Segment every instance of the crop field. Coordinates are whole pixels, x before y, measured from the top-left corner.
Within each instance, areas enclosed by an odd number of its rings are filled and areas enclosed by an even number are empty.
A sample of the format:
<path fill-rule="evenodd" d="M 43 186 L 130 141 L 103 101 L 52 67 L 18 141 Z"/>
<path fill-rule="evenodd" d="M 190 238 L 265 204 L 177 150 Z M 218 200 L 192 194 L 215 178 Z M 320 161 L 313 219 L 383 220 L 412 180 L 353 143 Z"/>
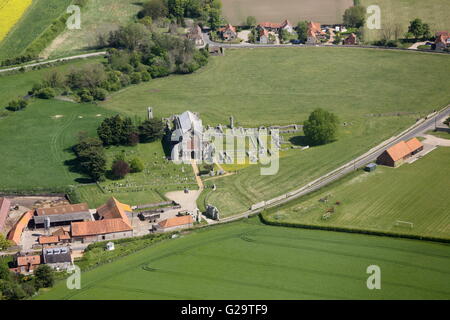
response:
<path fill-rule="evenodd" d="M 67 30 L 58 36 L 52 43 L 43 53 L 43 55 L 52 58 L 71 55 L 78 54 L 94 49 L 97 45 L 98 36 L 105 34 L 112 30 L 117 29 L 119 25 L 124 25 L 132 21 L 138 11 L 142 8 L 138 1 L 131 0 L 89 0 L 86 6 L 82 9 L 81 16 L 81 29 L 77 30 Z"/>
<path fill-rule="evenodd" d="M 245 20 L 247 16 L 255 16 L 259 22 L 268 21 L 280 23 L 286 19 L 289 19 L 291 23 L 296 24 L 300 21 L 309 20 L 330 24 L 338 23 L 342 23 L 342 16 L 345 10 L 353 5 L 353 0 L 248 0 L 244 1 L 240 0 L 222 0 L 223 7 L 222 11 L 227 21 L 233 24 L 242 24 Z"/>
<path fill-rule="evenodd" d="M 441 147 L 411 164 L 406 164 L 398 168 L 379 166 L 375 172 L 369 173 L 360 171 L 345 178 L 301 200 L 300 199 L 288 205 L 269 210 L 265 215 L 266 220 L 311 225 L 366 229 L 377 231 L 384 231 L 424 236 L 431 236 L 450 239 L 450 223 L 448 190 L 450 190 L 450 182 L 448 178 L 450 171 L 449 161 L 450 157 L 450 148 Z M 324 216 L 331 207 L 334 212 L 325 221 Z M 397 221 L 412 222 L 414 227 L 407 224 L 397 224 Z"/>
<path fill-rule="evenodd" d="M 26 10 L 31 4 L 33 0 L 0 0 L 0 43 L 10 30 L 17 22 L 21 17 Z"/>
<path fill-rule="evenodd" d="M 68 290 L 64 281 L 59 283 L 52 289 L 40 295 L 36 299 L 275 299 L 448 299 L 450 292 L 449 276 L 450 254 L 449 245 L 371 236 L 266 226 L 261 224 L 255 217 L 247 220 L 196 231 L 177 239 L 167 240 L 110 263 L 81 274 L 81 290 Z M 367 275 L 366 270 L 369 265 L 378 265 L 381 270 L 381 290 L 368 290 L 366 286 Z"/>
<path fill-rule="evenodd" d="M 404 32 L 407 32 L 410 21 L 416 18 L 421 18 L 422 20 L 430 25 L 433 34 L 437 31 L 441 31 L 450 30 L 450 20 L 447 13 L 450 11 L 450 1 L 434 0 L 429 0 L 425 1 L 419 0 L 362 0 L 361 2 L 363 6 L 378 5 L 381 10 L 382 27 L 386 25 L 400 24 Z M 373 41 L 379 39 L 379 34 L 378 30 L 373 30 L 365 29 L 365 41 Z"/>
<path fill-rule="evenodd" d="M 33 0 L 32 3 L 21 18 L 13 27 L 5 38 L 0 43 L 0 60 L 17 56 L 34 40 L 58 17 L 64 12 L 72 0 Z M 18 1 L 14 0 L 13 2 L 21 2 L 25 3 L 29 0 L 24 1 L 20 0 Z"/>
<path fill-rule="evenodd" d="M 101 105 L 108 109 L 144 116 L 148 105 L 152 105 L 157 116 L 165 117 L 188 110 L 199 112 L 205 125 L 228 124 L 228 117 L 234 114 L 236 126 L 253 127 L 264 125 L 302 123 L 313 109 L 319 107 L 332 111 L 338 115 L 341 123 L 338 140 L 330 144 L 305 150 L 293 149 L 282 155 L 279 172 L 272 176 L 261 176 L 259 166 L 254 165 L 243 168 L 237 174 L 209 181 L 217 185 L 217 191 L 211 191 L 207 201 L 216 205 L 224 216 L 244 211 L 254 203 L 272 198 L 298 187 L 361 154 L 377 144 L 413 124 L 417 118 L 448 104 L 449 97 L 445 84 L 450 75 L 441 67 L 449 62 L 447 56 L 365 49 L 329 48 L 291 48 L 283 49 L 228 50 L 225 57 L 213 57 L 207 67 L 191 75 L 173 76 L 130 87 L 111 96 L 109 100 Z M 303 139 L 300 132 L 296 140 L 301 144 Z"/>

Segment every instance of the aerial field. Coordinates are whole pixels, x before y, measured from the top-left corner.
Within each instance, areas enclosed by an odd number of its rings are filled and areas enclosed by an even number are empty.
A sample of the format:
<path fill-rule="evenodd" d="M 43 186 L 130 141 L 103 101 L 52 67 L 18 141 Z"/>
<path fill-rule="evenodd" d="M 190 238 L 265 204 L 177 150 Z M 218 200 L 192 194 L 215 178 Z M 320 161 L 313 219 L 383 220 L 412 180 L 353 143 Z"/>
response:
<path fill-rule="evenodd" d="M 109 34 L 109 31 L 117 29 L 121 25 L 125 25 L 133 20 L 137 13 L 142 7 L 139 3 L 133 0 L 89 0 L 81 12 L 81 29 L 70 30 L 68 29 L 57 37 L 47 49 L 43 52 L 43 56 L 52 58 L 78 54 L 94 49 L 98 45 L 97 41 L 99 35 Z"/>
<path fill-rule="evenodd" d="M 10 30 L 17 22 L 19 20 L 26 10 L 31 4 L 33 0 L 0 0 L 0 42 L 7 35 Z"/>
<path fill-rule="evenodd" d="M 63 13 L 73 0 L 33 0 L 31 4 L 21 18 L 13 27 L 5 38 L 0 43 L 0 60 L 17 56 L 34 40 L 58 17 Z M 10 0 L 8 2 L 28 2 L 29 0 L 24 1 Z"/>
<path fill-rule="evenodd" d="M 217 191 L 211 191 L 207 201 L 218 206 L 223 216 L 244 212 L 254 203 L 272 198 L 299 187 L 361 154 L 377 144 L 413 124 L 417 118 L 448 104 L 449 95 L 443 79 L 450 79 L 450 75 L 441 66 L 449 63 L 449 57 L 445 56 L 380 50 L 336 48 L 290 48 L 278 49 L 229 50 L 224 57 L 213 57 L 207 67 L 194 74 L 157 79 L 113 94 L 102 106 L 115 111 L 145 116 L 147 106 L 153 106 L 156 116 L 165 117 L 188 110 L 199 112 L 205 125 L 228 124 L 230 115 L 234 115 L 236 126 L 253 127 L 264 125 L 302 123 L 313 109 L 319 107 L 332 111 L 340 118 L 339 138 L 336 142 L 302 151 L 295 148 L 282 154 L 279 172 L 272 176 L 260 176 L 260 167 L 253 165 L 239 170 L 237 174 L 209 181 L 207 185 L 217 184 Z M 295 140 L 302 142 L 302 132 Z"/>
<path fill-rule="evenodd" d="M 81 274 L 81 290 L 67 290 L 65 281 L 58 283 L 56 287 L 38 296 L 38 299 L 277 299 L 448 299 L 450 292 L 449 276 L 450 252 L 449 245 L 371 236 L 266 226 L 261 224 L 256 218 L 197 231 L 177 239 L 167 240 L 105 265 Z M 378 265 L 381 270 L 381 290 L 368 290 L 366 284 L 368 276 L 366 270 L 369 265 Z"/>
<path fill-rule="evenodd" d="M 265 218 L 271 221 L 323 226 L 351 228 L 436 237 L 450 240 L 450 217 L 449 213 L 450 201 L 448 194 L 450 187 L 450 182 L 448 178 L 450 174 L 450 148 L 441 147 L 411 164 L 405 164 L 398 168 L 379 166 L 375 172 L 369 173 L 360 171 L 345 178 L 303 199 L 294 201 L 288 205 L 272 209 L 265 213 Z M 322 218 L 329 208 L 333 208 L 334 212 L 328 220 Z M 396 224 L 397 220 L 414 223 L 412 228 L 407 224 Z M 318 201 L 324 198 L 326 202 Z"/>
<path fill-rule="evenodd" d="M 419 18 L 430 25 L 433 34 L 437 31 L 450 31 L 450 20 L 448 17 L 448 13 L 450 9 L 450 1 L 436 0 L 429 0 L 425 1 L 419 0 L 361 0 L 361 4 L 367 7 L 371 5 L 378 5 L 381 10 L 381 27 L 388 25 L 400 24 L 402 28 L 403 32 L 407 32 L 410 21 L 416 18 Z M 365 33 L 365 41 L 371 41 L 378 40 L 380 36 L 378 30 L 370 30 L 366 28 Z"/>
<path fill-rule="evenodd" d="M 323 24 L 331 24 L 342 23 L 342 16 L 345 10 L 353 5 L 353 0 L 244 0 L 222 0 L 223 5 L 222 10 L 224 16 L 229 23 L 236 24 L 242 24 L 245 20 L 247 16 L 255 16 L 258 22 L 262 22 L 267 21 L 280 23 L 286 19 L 289 19 L 291 23 L 296 25 L 299 21 L 308 20 L 319 22 Z"/>

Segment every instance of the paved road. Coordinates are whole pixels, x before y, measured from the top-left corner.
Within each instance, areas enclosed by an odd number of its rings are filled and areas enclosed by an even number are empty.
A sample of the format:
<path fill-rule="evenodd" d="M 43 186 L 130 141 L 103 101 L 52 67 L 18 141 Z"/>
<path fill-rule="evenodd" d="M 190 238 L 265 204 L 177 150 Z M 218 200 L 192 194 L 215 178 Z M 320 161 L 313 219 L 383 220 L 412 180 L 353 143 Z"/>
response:
<path fill-rule="evenodd" d="M 265 209 L 280 205 L 288 202 L 310 193 L 323 187 L 364 166 L 371 162 L 374 162 L 381 153 L 388 148 L 403 140 L 407 140 L 417 136 L 434 128 L 435 125 L 450 116 L 450 105 L 439 112 L 429 115 L 425 119 L 421 119 L 412 126 L 400 134 L 385 141 L 359 157 L 338 168 L 298 189 L 276 198 L 267 201 L 261 206 L 234 216 L 228 217 L 215 222 L 217 223 L 228 222 L 259 213 Z"/>
<path fill-rule="evenodd" d="M 11 71 L 18 70 L 22 68 L 26 68 L 25 69 L 48 64 L 56 62 L 73 60 L 75 59 L 79 59 L 92 57 L 105 55 L 107 51 L 100 51 L 102 52 L 97 52 L 78 55 L 62 58 L 33 63 L 20 66 L 2 69 L 0 69 L 0 73 L 5 72 Z"/>

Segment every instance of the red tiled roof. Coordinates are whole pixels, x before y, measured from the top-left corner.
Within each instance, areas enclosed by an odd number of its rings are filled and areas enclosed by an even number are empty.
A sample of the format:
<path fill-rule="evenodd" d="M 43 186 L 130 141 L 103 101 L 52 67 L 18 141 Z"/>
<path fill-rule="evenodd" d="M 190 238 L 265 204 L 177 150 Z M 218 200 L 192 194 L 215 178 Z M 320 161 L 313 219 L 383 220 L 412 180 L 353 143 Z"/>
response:
<path fill-rule="evenodd" d="M 39 244 L 49 244 L 58 243 L 59 241 L 59 237 L 57 236 L 40 236 L 39 239 Z"/>
<path fill-rule="evenodd" d="M 437 32 L 436 33 L 436 38 L 440 37 L 442 35 L 447 38 L 450 37 L 450 32 L 446 31 L 439 31 Z"/>
<path fill-rule="evenodd" d="M 21 238 L 22 233 L 24 228 L 26 227 L 33 216 L 33 210 L 30 210 L 23 214 L 22 216 L 12 229 L 9 231 L 7 239 L 13 242 L 17 245 L 19 245 Z"/>
<path fill-rule="evenodd" d="M 9 200 L 5 198 L 0 198 L 0 232 L 2 232 L 9 212 L 10 206 L 11 204 Z"/>
<path fill-rule="evenodd" d="M 79 204 L 65 205 L 46 208 L 42 208 L 36 209 L 36 213 L 38 216 L 47 215 L 57 215 L 69 213 L 84 212 L 89 210 L 87 203 L 81 203 Z"/>
<path fill-rule="evenodd" d="M 386 150 L 386 151 L 392 159 L 394 161 L 398 161 L 398 160 L 403 158 L 423 146 L 420 142 L 420 141 L 415 138 L 413 138 L 407 142 L 403 141 L 400 142 Z"/>
<path fill-rule="evenodd" d="M 286 20 L 281 24 L 281 28 L 283 28 L 287 26 L 292 26 L 292 24 L 288 21 L 290 20 Z"/>
<path fill-rule="evenodd" d="M 165 228 L 181 226 L 191 224 L 194 222 L 192 216 L 190 215 L 185 215 L 187 216 L 176 217 L 170 218 L 162 221 L 157 224 L 162 228 Z"/>
<path fill-rule="evenodd" d="M 282 24 L 278 23 L 267 22 L 263 22 L 258 24 L 260 25 L 258 26 L 265 28 L 278 29 L 282 27 Z"/>
<path fill-rule="evenodd" d="M 321 29 L 321 25 L 320 23 L 312 22 L 312 21 L 308 23 L 308 30 L 310 30 L 315 33 L 323 34 L 322 30 Z"/>
<path fill-rule="evenodd" d="M 17 257 L 17 263 L 18 267 L 22 266 L 26 266 L 30 264 L 33 265 L 37 265 L 41 264 L 41 256 L 39 255 L 31 255 L 29 256 L 21 256 Z"/>
<path fill-rule="evenodd" d="M 114 219 L 118 218 L 123 219 L 129 225 L 129 221 L 125 211 L 132 212 L 132 210 L 130 206 L 125 204 L 120 203 L 118 200 L 113 197 L 107 201 L 107 203 L 98 208 L 97 207 L 97 212 L 102 219 Z"/>
<path fill-rule="evenodd" d="M 438 36 L 435 43 L 437 44 L 438 43 L 442 43 L 446 44 L 447 42 L 448 37 L 446 37 L 446 36 L 442 34 L 441 36 L 440 34 L 439 38 Z"/>
<path fill-rule="evenodd" d="M 104 234 L 122 232 L 130 231 L 132 230 L 131 226 L 122 219 L 118 218 L 108 219 L 92 221 L 76 222 L 71 223 L 71 229 L 72 237 L 79 237 Z"/>
<path fill-rule="evenodd" d="M 262 36 L 268 36 L 269 34 L 269 33 L 266 29 L 262 28 L 264 29 L 261 29 L 259 35 Z"/>

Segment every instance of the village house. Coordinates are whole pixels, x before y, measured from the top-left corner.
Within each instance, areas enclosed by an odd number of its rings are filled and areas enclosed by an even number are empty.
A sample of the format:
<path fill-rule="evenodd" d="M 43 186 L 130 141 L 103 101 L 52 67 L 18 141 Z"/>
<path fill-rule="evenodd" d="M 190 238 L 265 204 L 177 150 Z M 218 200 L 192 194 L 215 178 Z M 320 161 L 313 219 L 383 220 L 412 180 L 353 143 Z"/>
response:
<path fill-rule="evenodd" d="M 154 226 L 154 230 L 158 232 L 164 232 L 173 231 L 179 229 L 191 228 L 193 226 L 194 220 L 192 216 L 191 215 L 187 215 L 185 216 L 175 217 L 164 220 L 155 225 Z"/>
<path fill-rule="evenodd" d="M 450 33 L 446 31 L 441 31 L 436 33 L 435 50 L 438 51 L 442 51 L 449 47 L 450 45 Z"/>
<path fill-rule="evenodd" d="M 384 151 L 377 159 L 377 163 L 380 164 L 393 167 L 397 167 L 404 163 L 404 161 L 414 155 L 423 150 L 423 146 L 421 142 L 416 138 L 414 138 L 407 141 L 402 141 Z"/>
<path fill-rule="evenodd" d="M 257 28 L 260 29 L 264 29 L 268 31 L 273 32 L 279 33 L 281 30 L 285 30 L 290 33 L 294 33 L 294 28 L 292 24 L 287 20 L 285 20 L 281 23 L 263 22 L 258 24 Z"/>
<path fill-rule="evenodd" d="M 344 40 L 344 45 L 356 45 L 357 43 L 357 38 L 355 34 L 353 33 L 352 33 L 345 39 Z"/>
<path fill-rule="evenodd" d="M 0 198 L 0 233 L 4 231 L 6 220 L 7 219 L 11 204 L 10 200 L 9 200 L 6 198 Z"/>
<path fill-rule="evenodd" d="M 33 273 L 36 268 L 42 263 L 40 255 L 25 255 L 17 254 L 15 257 L 15 267 L 10 269 L 11 272 L 22 274 L 28 274 Z"/>
<path fill-rule="evenodd" d="M 196 46 L 203 46 L 204 44 L 204 42 L 202 34 L 202 30 L 199 25 L 194 25 L 186 35 L 189 40 L 193 41 Z"/>
<path fill-rule="evenodd" d="M 220 35 L 223 40 L 230 41 L 236 39 L 238 35 L 235 27 L 234 27 L 230 24 L 228 24 L 224 27 L 219 29 L 218 31 Z"/>
<path fill-rule="evenodd" d="M 58 247 L 56 248 L 44 248 L 42 256 L 43 258 L 43 263 L 46 264 L 56 271 L 66 270 L 73 265 L 70 249 L 69 247 Z"/>
<path fill-rule="evenodd" d="M 312 21 L 308 23 L 307 36 L 307 44 L 316 44 L 322 42 L 319 40 L 325 39 L 326 37 L 326 33 L 322 30 L 321 25 L 320 23 L 312 22 Z"/>
<path fill-rule="evenodd" d="M 269 42 L 269 32 L 265 28 L 261 28 L 259 31 L 259 43 L 262 44 L 268 44 Z"/>
<path fill-rule="evenodd" d="M 79 203 L 81 204 L 64 205 L 46 208 L 42 208 L 36 209 L 33 217 L 35 228 L 44 228 L 47 220 L 48 227 L 68 225 L 72 222 L 87 221 L 92 220 L 92 216 L 89 210 L 87 203 Z"/>

